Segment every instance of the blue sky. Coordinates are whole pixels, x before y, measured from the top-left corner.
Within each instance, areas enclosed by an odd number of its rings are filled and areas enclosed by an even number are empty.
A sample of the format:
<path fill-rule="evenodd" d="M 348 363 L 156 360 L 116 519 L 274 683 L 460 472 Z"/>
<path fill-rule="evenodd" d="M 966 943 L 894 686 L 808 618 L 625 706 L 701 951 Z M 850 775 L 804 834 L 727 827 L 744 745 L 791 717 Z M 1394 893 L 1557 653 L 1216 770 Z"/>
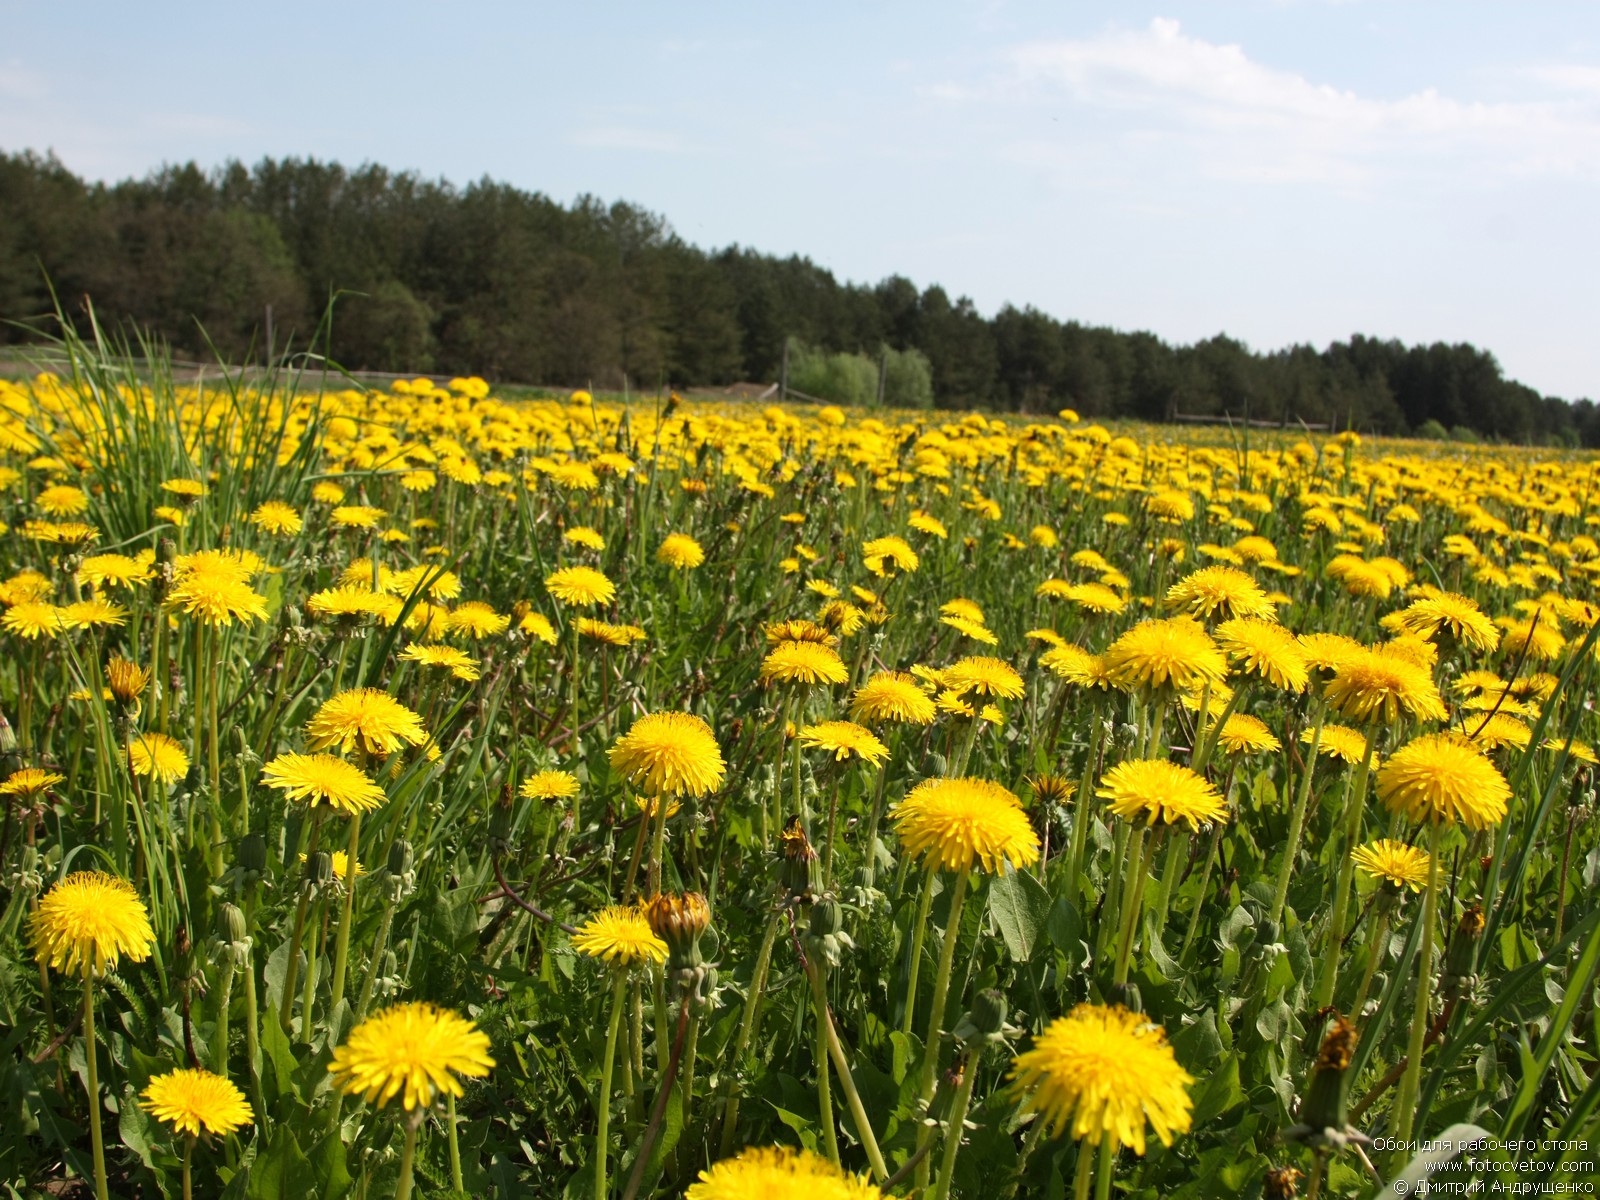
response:
<path fill-rule="evenodd" d="M 1261 350 L 1364 333 L 1413 341 L 1471 341 L 1494 351 L 1509 374 L 1551 394 L 1600 398 L 1600 5 L 1584 0 L 1478 3 L 1466 0 L 1227 0 L 1102 3 L 537 4 L 452 2 L 86 5 L 0 0 L 0 150 L 52 149 L 77 173 L 105 180 L 143 174 L 160 163 L 295 155 L 384 164 L 462 183 L 487 175 L 567 201 L 583 192 L 634 201 L 664 215 L 688 241 L 807 255 L 847 279 L 872 282 L 894 272 L 971 296 L 986 313 L 1006 302 L 1186 342 L 1224 331 Z"/>

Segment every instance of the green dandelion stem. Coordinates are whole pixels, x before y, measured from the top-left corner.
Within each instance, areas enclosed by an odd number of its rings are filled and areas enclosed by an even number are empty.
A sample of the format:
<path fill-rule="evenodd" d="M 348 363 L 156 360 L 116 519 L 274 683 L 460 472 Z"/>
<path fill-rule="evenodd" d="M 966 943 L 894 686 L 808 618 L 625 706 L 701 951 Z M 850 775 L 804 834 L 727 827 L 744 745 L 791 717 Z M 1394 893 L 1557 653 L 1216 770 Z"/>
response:
<path fill-rule="evenodd" d="M 967 891 L 968 873 L 963 870 L 958 871 L 952 894 L 942 947 L 935 978 L 927 1034 L 924 1047 L 920 1100 L 925 1103 L 932 1099 L 935 1087 L 944 1018 L 956 944 L 959 939 L 963 902 Z M 916 1182 L 919 1190 L 927 1188 L 932 1165 L 925 1159 L 916 1170 Z M 919 1146 L 931 1140 L 933 1129 L 925 1124 L 919 1132 Z"/>
<path fill-rule="evenodd" d="M 598 1102 L 597 1130 L 594 1154 L 595 1200 L 604 1200 L 607 1194 L 607 1168 L 611 1088 L 616 1048 L 624 1008 L 627 977 L 624 972 L 618 971 L 612 988 L 611 1009 L 607 1038 L 602 1062 Z M 462 1190 L 458 1181 L 457 1190 Z"/>
<path fill-rule="evenodd" d="M 94 983 L 90 961 L 86 958 L 84 964 L 83 987 L 83 1027 L 87 1076 L 87 1088 L 93 1164 L 97 1200 L 109 1200 L 104 1151 L 99 1090 L 94 1004 Z"/>
<path fill-rule="evenodd" d="M 303 941 L 311 897 L 306 884 L 303 880 L 291 937 L 279 1014 L 280 1023 L 286 1034 L 291 1028 L 293 1007 L 298 979 L 299 956 Z M 320 838 L 320 808 L 313 808 L 310 815 L 311 829 L 307 855 L 307 868 L 318 851 Z"/>
<path fill-rule="evenodd" d="M 464 1195 L 465 1191 L 461 1164 L 456 1107 L 456 1098 L 453 1092 L 446 1092 L 446 1124 L 449 1159 L 453 1191 L 460 1195 Z M 603 1196 L 603 1190 L 596 1195 Z"/>
<path fill-rule="evenodd" d="M 347 846 L 347 864 L 344 882 L 344 895 L 336 937 L 330 1008 L 330 1013 L 339 1006 L 344 997 L 350 936 L 353 920 L 353 911 L 356 887 L 356 871 L 362 815 L 359 810 L 350 816 L 350 828 Z"/>
<path fill-rule="evenodd" d="M 905 993 L 905 1008 L 900 1030 L 909 1037 L 912 1030 L 922 952 L 935 878 L 935 869 L 930 865 L 926 871 L 912 930 L 912 940 L 910 946 Z"/>
<path fill-rule="evenodd" d="M 1348 906 L 1354 863 L 1351 853 L 1359 842 L 1362 819 L 1378 726 L 1374 723 L 1368 726 L 1363 757 L 1353 784 L 1345 813 L 1343 841 L 1340 846 L 1340 869 L 1335 885 L 1334 904 L 1324 947 L 1323 962 L 1313 1003 L 1313 1009 L 1325 1008 L 1333 1002 L 1341 947 L 1347 928 Z"/>
<path fill-rule="evenodd" d="M 825 965 L 811 962 L 807 967 L 819 1029 L 824 1036 L 827 1052 L 832 1059 L 858 1135 L 876 1178 L 881 1183 L 888 1178 L 889 1173 L 866 1112 L 831 1016 L 826 998 Z"/>
<path fill-rule="evenodd" d="M 413 1184 L 414 1163 L 417 1135 L 417 1123 L 412 1120 L 406 1120 L 403 1144 L 399 1166 L 399 1172 L 395 1195 L 397 1200 L 410 1200 Z"/>
<path fill-rule="evenodd" d="M 1286 903 L 1287 893 L 1297 859 L 1311 792 L 1312 781 L 1326 716 L 1326 702 L 1320 697 L 1314 701 L 1315 714 L 1303 772 L 1300 779 L 1285 845 L 1284 856 L 1280 863 L 1269 921 L 1274 927 L 1280 922 Z"/>
<path fill-rule="evenodd" d="M 1424 900 L 1420 947 L 1418 953 L 1418 972 L 1413 1013 L 1408 1042 L 1406 1068 L 1401 1080 L 1393 1111 L 1395 1116 L 1394 1137 L 1402 1143 L 1411 1138 L 1431 1001 L 1433 994 L 1431 985 L 1434 936 L 1438 915 L 1441 868 L 1441 847 L 1444 823 L 1435 819 L 1430 825 L 1429 878 Z"/>
<path fill-rule="evenodd" d="M 1153 833 L 1147 838 L 1147 830 L 1141 826 L 1133 835 L 1129 845 L 1128 860 L 1132 869 L 1125 880 L 1118 938 L 1118 949 L 1114 972 L 1114 981 L 1119 987 L 1127 982 L 1133 945 L 1137 933 L 1139 913 L 1142 909 L 1144 888 L 1159 837 L 1159 833 Z"/>
<path fill-rule="evenodd" d="M 1089 1200 L 1094 1154 L 1089 1147 L 1080 1142 L 1077 1148 L 1077 1161 L 1074 1177 L 1074 1200 Z"/>
<path fill-rule="evenodd" d="M 932 1193 L 932 1200 L 947 1200 L 953 1178 L 955 1162 L 962 1142 L 965 1121 L 978 1071 L 978 1061 L 981 1056 L 981 1041 L 967 1049 L 962 1066 L 962 1079 L 955 1094 L 947 1122 L 943 1157 L 938 1178 Z"/>
<path fill-rule="evenodd" d="M 781 917 L 781 910 L 774 909 L 769 918 L 753 971 L 727 1083 L 730 1094 L 725 1102 L 722 1130 L 719 1143 L 719 1157 L 726 1157 L 731 1153 L 741 1098 L 737 1089 L 737 1073 L 744 1068 L 749 1047 L 757 1031 L 764 990 Z"/>

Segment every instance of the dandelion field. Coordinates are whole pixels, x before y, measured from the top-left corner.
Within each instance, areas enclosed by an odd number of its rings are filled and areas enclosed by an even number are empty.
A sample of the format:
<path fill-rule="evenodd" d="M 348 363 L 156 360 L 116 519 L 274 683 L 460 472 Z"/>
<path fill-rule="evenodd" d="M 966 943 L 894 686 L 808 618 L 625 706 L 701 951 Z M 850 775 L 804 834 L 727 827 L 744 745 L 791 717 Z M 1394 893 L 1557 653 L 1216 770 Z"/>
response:
<path fill-rule="evenodd" d="M 607 398 L 504 401 L 477 378 L 367 390 L 307 369 L 179 382 L 69 337 L 70 371 L 0 385 L 0 1181 L 9 1196 L 435 1197 L 1368 1196 L 1447 1168 L 1452 1178 L 1590 1185 L 1600 1129 L 1600 903 L 1594 784 L 1598 460 L 1569 452 L 1098 426 L 1086 421 Z"/>

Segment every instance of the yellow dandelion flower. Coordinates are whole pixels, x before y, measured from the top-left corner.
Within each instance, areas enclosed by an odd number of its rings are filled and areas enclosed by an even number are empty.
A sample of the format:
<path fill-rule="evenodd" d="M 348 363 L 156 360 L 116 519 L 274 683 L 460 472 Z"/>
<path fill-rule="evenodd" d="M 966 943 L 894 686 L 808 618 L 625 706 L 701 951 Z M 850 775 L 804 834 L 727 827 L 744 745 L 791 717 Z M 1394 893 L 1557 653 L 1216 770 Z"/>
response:
<path fill-rule="evenodd" d="M 1401 656 L 1365 648 L 1359 653 L 1353 653 L 1339 662 L 1324 690 L 1329 703 L 1345 717 L 1363 722 L 1380 721 L 1392 724 L 1404 713 L 1421 720 L 1444 720 L 1447 713 L 1431 674 L 1426 668 Z"/>
<path fill-rule="evenodd" d="M 129 767 L 135 775 L 151 778 L 166 786 L 184 777 L 189 769 L 189 758 L 182 745 L 170 737 L 158 732 L 144 732 L 134 736 L 128 747 Z"/>
<path fill-rule="evenodd" d="M 934 778 L 918 784 L 890 814 L 907 854 L 924 858 L 931 867 L 952 871 L 970 871 L 977 862 L 991 873 L 999 873 L 1007 862 L 1014 868 L 1028 867 L 1039 858 L 1040 843 L 1017 797 L 997 782 L 974 778 Z"/>
<path fill-rule="evenodd" d="M 1249 714 L 1235 713 L 1230 715 L 1217 735 L 1217 744 L 1226 752 L 1237 755 L 1278 751 L 1281 747 L 1281 743 L 1264 722 Z"/>
<path fill-rule="evenodd" d="M 1376 787 L 1379 798 L 1391 809 L 1414 821 L 1427 820 L 1435 822 L 1458 821 L 1475 831 L 1497 824 L 1505 817 L 1511 793 L 1504 776 L 1475 746 L 1454 734 L 1429 734 L 1413 740 L 1390 756 L 1377 773 Z"/>
<path fill-rule="evenodd" d="M 1153 689 L 1169 686 L 1180 691 L 1195 690 L 1206 682 L 1221 683 L 1226 673 L 1226 663 L 1222 653 L 1202 626 L 1190 616 L 1146 620 L 1121 635 L 1105 652 L 1104 658 L 1107 674 L 1119 687 Z"/>
<path fill-rule="evenodd" d="M 894 572 L 916 572 L 920 562 L 918 554 L 901 538 L 892 535 L 873 539 L 862 545 L 862 554 L 865 565 L 873 574 L 881 577 Z"/>
<path fill-rule="evenodd" d="M 696 568 L 703 564 L 705 558 L 703 547 L 691 536 L 674 532 L 666 537 L 656 552 L 657 561 L 675 569 L 684 570 Z"/>
<path fill-rule="evenodd" d="M 1119 1006 L 1079 1005 L 1067 1016 L 1053 1021 L 1027 1051 L 1015 1057 L 1011 1074 L 1024 1096 L 1024 1110 L 1037 1111 L 1056 1137 L 1066 1130 L 1085 1147 L 1082 1154 L 1108 1137 L 1114 1149 L 1127 1145 L 1140 1155 L 1145 1153 L 1147 1124 L 1165 1146 L 1191 1127 L 1192 1101 L 1187 1089 L 1195 1079 L 1180 1067 L 1161 1027 Z"/>
<path fill-rule="evenodd" d="M 1212 566 L 1197 570 L 1171 586 L 1166 594 L 1165 603 L 1168 608 L 1179 609 L 1193 616 L 1208 619 L 1225 619 L 1231 617 L 1251 617 L 1264 620 L 1275 620 L 1275 608 L 1259 585 L 1245 572 L 1229 566 Z"/>
<path fill-rule="evenodd" d="M 812 1151 L 787 1147 L 746 1147 L 737 1157 L 722 1160 L 703 1170 L 685 1193 L 685 1200 L 884 1200 L 885 1194 L 867 1178 L 849 1174 Z"/>
<path fill-rule="evenodd" d="M 684 712 L 659 712 L 641 717 L 610 749 L 610 764 L 637 788 L 651 796 L 690 794 L 703 797 L 722 785 L 726 767 L 712 730 L 701 718 Z"/>
<path fill-rule="evenodd" d="M 579 782 L 576 776 L 570 772 L 558 770 L 547 770 L 536 773 L 525 780 L 519 789 L 519 794 L 526 798 L 547 801 L 552 801 L 574 797 L 579 793 Z"/>
<path fill-rule="evenodd" d="M 250 521 L 265 532 L 274 536 L 292 536 L 301 532 L 304 527 L 304 520 L 300 512 L 290 505 L 281 501 L 269 500 L 259 505 L 250 515 Z"/>
<path fill-rule="evenodd" d="M 358 1095 L 383 1107 L 398 1094 L 406 1111 L 431 1106 L 441 1094 L 464 1095 L 458 1076 L 485 1077 L 496 1063 L 489 1055 L 489 1038 L 470 1021 L 456 1013 L 424 1002 L 395 1005 L 365 1020 L 351 1032 L 346 1043 L 335 1050 L 328 1070 L 344 1095 Z"/>
<path fill-rule="evenodd" d="M 1111 812 L 1130 820 L 1143 815 L 1150 824 L 1173 824 L 1183 819 L 1193 827 L 1227 818 L 1226 802 L 1216 787 L 1187 767 L 1164 760 L 1139 760 L 1120 763 L 1102 776 L 1096 795 L 1109 801 Z"/>
<path fill-rule="evenodd" d="M 202 1069 L 178 1069 L 153 1077 L 142 1093 L 141 1107 L 176 1131 L 193 1136 L 203 1133 L 227 1135 L 252 1122 L 254 1115 L 242 1092 L 228 1079 Z"/>
<path fill-rule="evenodd" d="M 853 720 L 875 724 L 887 722 L 920 725 L 930 724 L 936 717 L 935 705 L 911 674 L 890 671 L 874 674 L 852 697 L 849 714 Z"/>
<path fill-rule="evenodd" d="M 1490 652 L 1496 649 L 1500 640 L 1499 630 L 1472 599 L 1453 593 L 1440 593 L 1417 601 L 1396 614 L 1402 630 L 1414 636 L 1430 639 L 1446 636 L 1477 651 Z"/>
<path fill-rule="evenodd" d="M 124 954 L 133 962 L 146 961 L 156 942 L 146 907 L 130 883 L 107 873 L 84 871 L 71 873 L 43 894 L 30 920 L 30 934 L 37 960 L 62 973 L 77 974 L 87 970 L 97 976 L 115 968 Z"/>
<path fill-rule="evenodd" d="M 625 967 L 664 962 L 668 951 L 667 945 L 652 929 L 643 911 L 637 907 L 611 906 L 602 910 L 581 925 L 572 937 L 572 946 L 579 952 L 617 966 Z"/>
<path fill-rule="evenodd" d="M 1354 849 L 1351 856 L 1357 869 L 1372 877 L 1382 879 L 1395 889 L 1409 887 L 1414 892 L 1420 892 L 1429 879 L 1430 856 L 1426 851 L 1399 841 L 1381 839 Z"/>
<path fill-rule="evenodd" d="M 813 686 L 819 684 L 839 684 L 848 681 L 849 673 L 836 651 L 825 645 L 808 641 L 798 642 L 779 642 L 764 658 L 760 670 L 760 678 L 767 683 L 777 682 Z"/>
<path fill-rule="evenodd" d="M 358 767 L 333 755 L 286 753 L 277 756 L 263 768 L 262 778 L 269 786 L 282 791 L 292 800 L 307 800 L 313 805 L 325 805 L 348 814 L 371 811 L 387 799 L 383 789 Z"/>
<path fill-rule="evenodd" d="M 1245 672 L 1258 675 L 1274 686 L 1296 693 L 1304 691 L 1309 681 L 1308 657 L 1296 637 L 1280 625 L 1252 618 L 1234 618 L 1219 625 L 1216 631 L 1216 640 Z"/>
<path fill-rule="evenodd" d="M 615 596 L 615 585 L 599 570 L 582 565 L 558 569 L 545 579 L 546 590 L 561 603 L 575 607 L 591 607 L 597 604 L 609 603 Z"/>
<path fill-rule="evenodd" d="M 802 728 L 798 735 L 803 746 L 832 752 L 835 761 L 843 761 L 853 757 L 877 766 L 887 759 L 889 752 L 887 746 L 865 727 L 850 721 L 828 721 Z"/>
<path fill-rule="evenodd" d="M 403 743 L 419 747 L 429 740 L 418 715 L 385 692 L 370 687 L 345 690 L 324 703 L 306 724 L 310 750 L 321 750 L 336 746 L 342 754 L 357 748 L 374 757 L 386 757 L 399 749 Z"/>

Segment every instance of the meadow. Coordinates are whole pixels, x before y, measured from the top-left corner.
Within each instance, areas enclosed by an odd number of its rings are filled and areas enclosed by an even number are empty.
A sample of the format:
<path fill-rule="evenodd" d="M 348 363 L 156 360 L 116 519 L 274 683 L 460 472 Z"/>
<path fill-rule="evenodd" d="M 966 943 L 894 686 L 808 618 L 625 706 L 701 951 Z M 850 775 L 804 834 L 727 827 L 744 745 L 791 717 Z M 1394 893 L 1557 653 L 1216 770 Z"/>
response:
<path fill-rule="evenodd" d="M 0 1181 L 9 1197 L 878 1197 L 1266 1197 L 1387 1195 L 1425 1179 L 1592 1187 L 1600 1120 L 1594 725 L 1600 508 L 1592 454 L 1096 422 L 589 395 L 505 401 L 482 379 L 400 381 L 379 391 L 310 368 L 177 380 L 71 338 L 60 371 L 0 383 Z"/>

